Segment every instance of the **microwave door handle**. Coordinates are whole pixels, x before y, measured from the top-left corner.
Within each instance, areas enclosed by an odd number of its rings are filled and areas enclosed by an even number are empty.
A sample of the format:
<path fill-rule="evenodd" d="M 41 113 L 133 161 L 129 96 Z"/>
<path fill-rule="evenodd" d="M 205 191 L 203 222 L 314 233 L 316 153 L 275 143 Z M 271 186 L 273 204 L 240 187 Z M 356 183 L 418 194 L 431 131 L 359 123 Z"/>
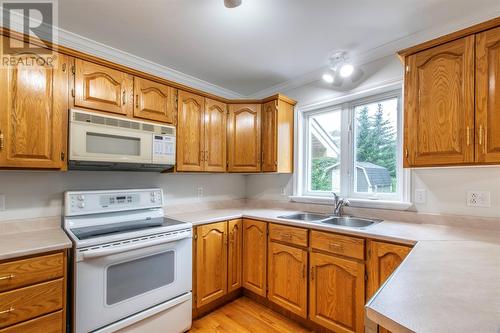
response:
<path fill-rule="evenodd" d="M 81 253 L 84 260 L 89 259 L 101 257 L 131 251 L 161 244 L 174 242 L 181 239 L 191 237 L 191 233 L 182 233 L 174 235 L 165 238 L 157 239 L 135 243 L 130 243 L 126 245 L 118 246 L 114 248 L 102 248 L 94 250 L 88 250 Z"/>

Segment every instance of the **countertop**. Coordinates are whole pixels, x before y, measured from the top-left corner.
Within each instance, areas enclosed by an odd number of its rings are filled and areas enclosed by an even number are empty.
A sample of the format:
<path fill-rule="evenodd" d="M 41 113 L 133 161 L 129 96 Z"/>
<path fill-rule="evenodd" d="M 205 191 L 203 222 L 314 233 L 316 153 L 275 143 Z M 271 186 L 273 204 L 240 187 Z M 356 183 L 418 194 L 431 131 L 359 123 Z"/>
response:
<path fill-rule="evenodd" d="M 3 260 L 32 255 L 53 251 L 65 249 L 72 247 L 71 241 L 60 227 L 53 228 L 39 229 L 35 228 L 31 230 L 27 229 L 15 232 L 1 233 L 0 236 L 0 260 Z"/>
<path fill-rule="evenodd" d="M 500 332 L 500 232 L 473 228 L 461 228 L 442 225 L 421 224 L 393 221 L 385 221 L 364 229 L 357 229 L 281 219 L 277 217 L 297 212 L 285 210 L 253 209 L 217 209 L 168 215 L 173 218 L 198 225 L 244 217 L 261 220 L 364 237 L 415 245 L 413 249 L 404 261 L 366 305 L 366 314 L 369 319 L 395 333 L 400 332 Z"/>

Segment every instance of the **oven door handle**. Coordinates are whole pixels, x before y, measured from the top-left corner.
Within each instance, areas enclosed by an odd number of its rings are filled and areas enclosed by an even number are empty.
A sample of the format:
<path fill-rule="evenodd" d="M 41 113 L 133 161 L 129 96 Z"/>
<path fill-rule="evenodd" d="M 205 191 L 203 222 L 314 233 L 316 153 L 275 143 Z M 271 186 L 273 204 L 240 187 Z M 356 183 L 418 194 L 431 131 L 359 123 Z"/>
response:
<path fill-rule="evenodd" d="M 161 244 L 174 242 L 178 240 L 191 237 L 191 232 L 187 233 L 182 233 L 159 239 L 155 239 L 148 241 L 146 241 L 108 248 L 102 248 L 93 250 L 89 250 L 82 252 L 80 252 L 83 258 L 83 260 L 106 256 L 121 253 Z"/>

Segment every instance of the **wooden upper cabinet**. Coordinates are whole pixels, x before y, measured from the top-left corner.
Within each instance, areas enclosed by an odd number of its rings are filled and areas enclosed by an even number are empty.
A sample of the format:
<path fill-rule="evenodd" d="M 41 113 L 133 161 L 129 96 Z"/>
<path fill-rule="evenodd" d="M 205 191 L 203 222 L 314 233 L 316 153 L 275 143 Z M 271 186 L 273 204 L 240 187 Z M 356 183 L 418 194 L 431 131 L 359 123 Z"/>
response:
<path fill-rule="evenodd" d="M 261 104 L 233 104 L 229 105 L 228 130 L 228 172 L 261 172 Z"/>
<path fill-rule="evenodd" d="M 364 284 L 364 263 L 360 261 L 349 260 L 329 255 L 312 252 L 310 256 L 309 312 L 309 318 L 313 321 L 335 332 L 341 333 L 364 332 L 364 299 L 365 295 Z"/>
<path fill-rule="evenodd" d="M 199 226 L 197 228 L 196 261 L 197 273 L 197 297 L 196 306 L 200 307 L 209 303 L 227 294 L 227 222 L 220 222 L 211 224 Z"/>
<path fill-rule="evenodd" d="M 368 272 L 367 295 L 367 299 L 371 298 L 374 294 L 401 263 L 411 250 L 411 248 L 406 246 L 374 241 L 368 241 L 368 251 L 367 268 Z"/>
<path fill-rule="evenodd" d="M 0 71 L 0 167 L 17 168 L 36 168 L 59 169 L 66 167 L 67 120 L 68 100 L 68 87 L 70 67 L 69 57 L 61 54 L 54 53 L 56 59 L 54 65 L 27 65 L 31 61 L 25 61 L 33 56 L 20 56 L 16 66 L 10 67 L 3 66 Z"/>
<path fill-rule="evenodd" d="M 134 80 L 134 117 L 167 123 L 173 123 L 174 117 L 173 117 L 175 105 L 176 91 L 174 88 L 152 81 L 143 78 L 135 77 Z"/>
<path fill-rule="evenodd" d="M 268 255 L 268 299 L 288 310 L 304 318 L 307 317 L 307 260 L 308 255 L 307 250 L 302 249 L 274 242 L 269 242 Z"/>
<path fill-rule="evenodd" d="M 476 146 L 476 161 L 487 163 L 500 163 L 500 27 L 477 34 L 476 38 L 476 138 L 475 142 Z"/>
<path fill-rule="evenodd" d="M 414 54 L 406 58 L 405 97 L 405 166 L 427 166 L 472 163 L 474 159 L 474 36 L 469 36 Z"/>
<path fill-rule="evenodd" d="M 227 105 L 223 103 L 209 99 L 205 99 L 205 120 L 204 124 L 205 128 L 205 138 L 204 169 L 205 171 L 214 172 L 226 172 L 226 134 L 227 112 Z"/>
<path fill-rule="evenodd" d="M 294 105 L 281 99 L 277 99 L 263 104 L 262 113 L 262 172 L 269 172 L 292 173 L 293 169 L 294 143 Z"/>
<path fill-rule="evenodd" d="M 267 242 L 267 223 L 265 222 L 246 219 L 243 219 L 243 272 L 242 281 L 243 287 L 261 296 L 266 297 L 266 264 Z"/>
<path fill-rule="evenodd" d="M 243 227 L 241 219 L 237 219 L 228 221 L 228 236 L 229 240 L 228 249 L 228 292 L 230 292 L 239 289 L 242 285 L 242 239 L 242 227 Z"/>
<path fill-rule="evenodd" d="M 183 91 L 179 91 L 178 96 L 178 101 L 177 140 L 177 171 L 203 171 L 204 167 L 204 117 L 205 99 L 201 96 Z"/>

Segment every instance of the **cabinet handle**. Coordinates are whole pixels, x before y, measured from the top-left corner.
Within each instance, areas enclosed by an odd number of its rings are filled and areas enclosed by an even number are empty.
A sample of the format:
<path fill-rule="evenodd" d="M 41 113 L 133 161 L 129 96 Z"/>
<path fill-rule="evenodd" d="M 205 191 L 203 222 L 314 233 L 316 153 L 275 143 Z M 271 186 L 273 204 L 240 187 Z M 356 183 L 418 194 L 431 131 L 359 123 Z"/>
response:
<path fill-rule="evenodd" d="M 6 280 L 11 279 L 15 277 L 15 274 L 10 274 L 8 275 L 2 276 L 1 275 L 0 280 Z"/>
<path fill-rule="evenodd" d="M 484 126 L 480 125 L 479 132 L 479 145 L 481 146 L 483 143 L 483 127 Z"/>
<path fill-rule="evenodd" d="M 470 144 L 470 130 L 469 126 L 467 126 L 466 131 L 467 131 L 466 134 L 466 143 L 468 147 Z"/>
<path fill-rule="evenodd" d="M 281 236 L 282 239 L 286 239 L 291 240 L 292 238 L 292 234 L 288 233 L 285 233 L 281 235 Z"/>
<path fill-rule="evenodd" d="M 310 277 L 311 275 L 311 280 L 314 280 L 314 276 L 315 266 L 312 266 L 311 268 Z"/>
<path fill-rule="evenodd" d="M 409 149 L 405 148 L 405 158 L 408 158 L 409 153 L 408 155 L 408 150 Z"/>
<path fill-rule="evenodd" d="M 486 154 L 487 154 L 487 127 L 485 127 L 484 130 L 484 142 L 483 153 Z"/>
<path fill-rule="evenodd" d="M 306 276 L 306 265 L 304 264 L 302 268 L 302 278 L 305 278 Z"/>
<path fill-rule="evenodd" d="M 205 151 L 205 161 L 208 161 L 209 159 L 209 151 Z"/>
<path fill-rule="evenodd" d="M 136 108 L 139 108 L 139 97 L 137 93 L 136 98 Z"/>
<path fill-rule="evenodd" d="M 126 103 L 126 92 L 127 91 L 123 90 L 122 95 L 122 102 L 124 106 Z"/>
<path fill-rule="evenodd" d="M 6 310 L 0 311 L 0 315 L 2 314 L 6 314 L 14 311 L 15 310 L 14 307 L 10 307 L 10 308 Z"/>
<path fill-rule="evenodd" d="M 343 246 L 341 244 L 331 243 L 329 245 L 330 249 L 339 250 L 337 251 L 343 252 Z"/>
<path fill-rule="evenodd" d="M 0 131 L 0 150 L 4 149 L 4 135 L 2 131 Z"/>

